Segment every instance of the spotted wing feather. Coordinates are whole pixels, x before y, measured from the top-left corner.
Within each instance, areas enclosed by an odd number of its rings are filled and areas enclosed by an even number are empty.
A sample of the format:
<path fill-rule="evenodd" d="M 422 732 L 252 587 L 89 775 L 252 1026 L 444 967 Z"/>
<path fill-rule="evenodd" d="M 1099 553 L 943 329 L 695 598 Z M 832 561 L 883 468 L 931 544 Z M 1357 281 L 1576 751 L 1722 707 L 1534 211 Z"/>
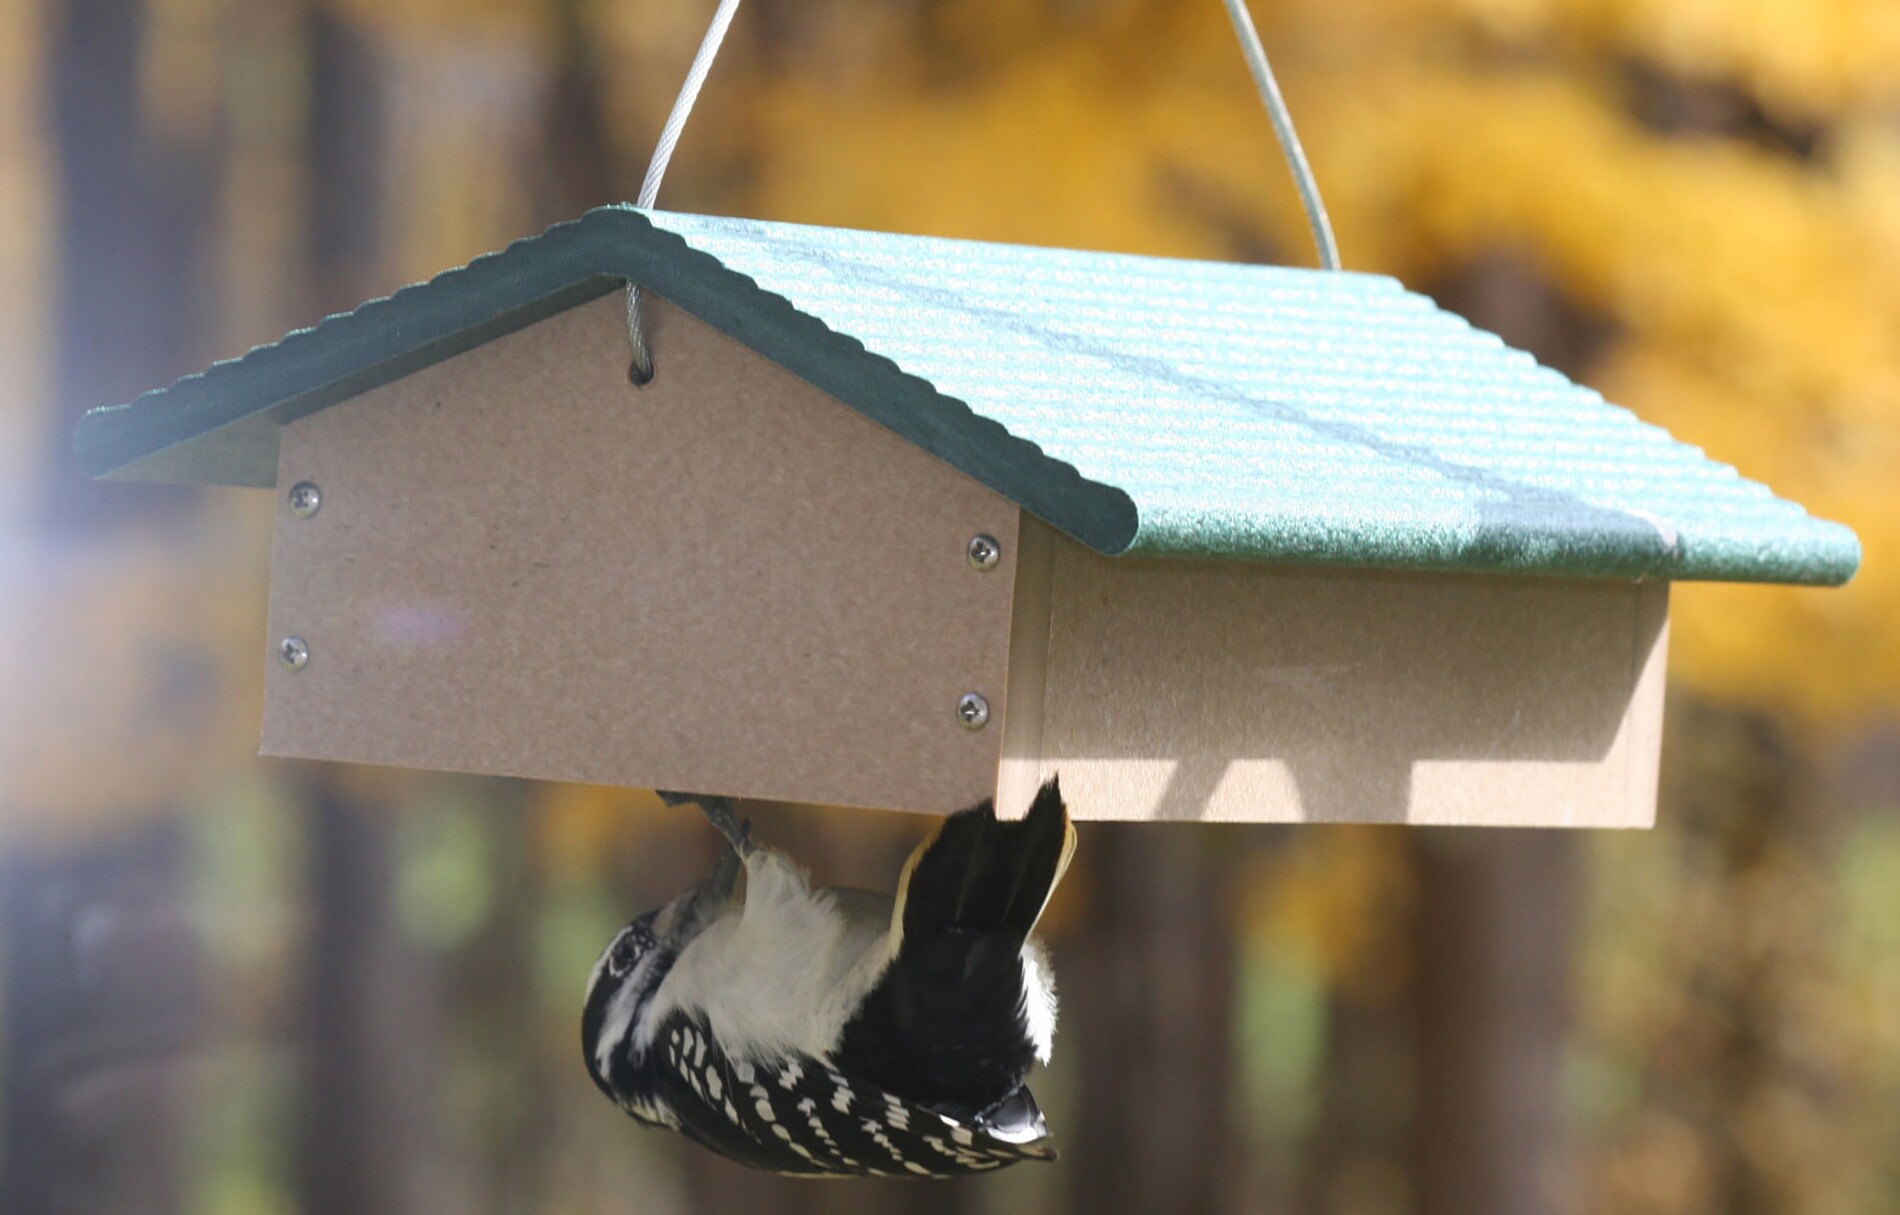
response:
<path fill-rule="evenodd" d="M 649 1064 L 659 1069 L 655 1093 L 678 1121 L 678 1129 L 699 1144 L 747 1166 L 785 1174 L 812 1176 L 860 1175 L 942 1177 L 989 1171 L 1027 1159 L 1051 1160 L 1056 1155 L 1043 1136 L 1024 1142 L 1006 1142 L 983 1127 L 907 1102 L 866 1081 L 845 1074 L 823 1060 L 798 1053 L 761 1066 L 726 1058 L 703 1023 L 679 1013 L 663 1027 Z"/>

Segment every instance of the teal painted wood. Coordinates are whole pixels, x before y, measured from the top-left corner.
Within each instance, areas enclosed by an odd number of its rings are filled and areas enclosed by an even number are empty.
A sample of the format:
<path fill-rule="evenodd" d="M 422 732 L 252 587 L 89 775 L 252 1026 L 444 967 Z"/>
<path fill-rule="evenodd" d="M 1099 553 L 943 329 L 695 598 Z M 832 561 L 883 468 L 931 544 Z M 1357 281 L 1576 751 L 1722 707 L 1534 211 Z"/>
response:
<path fill-rule="evenodd" d="M 1101 551 L 1445 571 L 1506 571 L 1566 576 L 1842 583 L 1858 568 L 1859 545 L 1851 530 L 1807 513 L 1385 277 L 953 241 L 608 207 L 121 406 L 88 414 L 75 439 L 82 463 L 92 474 L 271 485 L 278 425 L 636 280 Z"/>

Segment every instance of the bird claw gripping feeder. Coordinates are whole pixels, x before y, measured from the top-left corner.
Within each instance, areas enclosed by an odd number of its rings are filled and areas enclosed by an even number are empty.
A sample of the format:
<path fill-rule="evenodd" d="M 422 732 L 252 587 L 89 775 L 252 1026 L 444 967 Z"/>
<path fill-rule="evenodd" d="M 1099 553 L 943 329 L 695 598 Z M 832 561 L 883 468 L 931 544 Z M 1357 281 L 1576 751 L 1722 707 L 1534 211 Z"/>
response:
<path fill-rule="evenodd" d="M 987 244 L 610 206 L 81 421 L 76 450 L 94 476 L 277 488 L 263 745 L 268 754 L 943 813 L 986 799 L 1020 807 L 1055 772 L 1078 818 L 1641 826 L 1653 819 L 1671 580 L 1700 579 L 1835 584 L 1856 570 L 1857 540 L 1379 275 Z M 628 286 L 639 288 L 634 329 L 651 376 L 629 375 Z"/>

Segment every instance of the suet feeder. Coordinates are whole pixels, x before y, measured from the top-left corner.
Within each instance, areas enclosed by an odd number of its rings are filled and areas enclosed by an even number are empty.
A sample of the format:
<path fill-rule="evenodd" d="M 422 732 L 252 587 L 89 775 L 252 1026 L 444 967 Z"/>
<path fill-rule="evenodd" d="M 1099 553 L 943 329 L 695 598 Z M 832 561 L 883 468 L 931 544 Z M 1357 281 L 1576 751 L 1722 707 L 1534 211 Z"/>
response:
<path fill-rule="evenodd" d="M 263 750 L 278 755 L 942 813 L 997 793 L 1009 809 L 1056 771 L 1078 818 L 1640 827 L 1653 821 L 1671 580 L 1839 583 L 1857 568 L 1857 541 L 1385 277 L 983 244 L 608 207 L 82 422 L 77 450 L 95 476 L 277 488 Z M 657 374 L 632 382 L 622 289 L 645 291 Z"/>

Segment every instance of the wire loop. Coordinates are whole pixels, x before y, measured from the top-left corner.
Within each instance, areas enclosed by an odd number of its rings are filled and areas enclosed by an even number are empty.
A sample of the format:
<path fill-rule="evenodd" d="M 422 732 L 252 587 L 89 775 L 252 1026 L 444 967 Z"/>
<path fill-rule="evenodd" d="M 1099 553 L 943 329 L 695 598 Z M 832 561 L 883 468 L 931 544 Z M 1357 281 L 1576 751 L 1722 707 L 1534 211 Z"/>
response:
<path fill-rule="evenodd" d="M 643 209 L 652 208 L 656 203 L 661 183 L 689 116 L 739 6 L 740 0 L 721 0 L 667 118 L 647 169 L 636 204 Z M 639 286 L 629 279 L 626 291 L 626 321 L 631 354 L 630 381 L 642 386 L 653 378 L 655 366 L 647 335 Z"/>

